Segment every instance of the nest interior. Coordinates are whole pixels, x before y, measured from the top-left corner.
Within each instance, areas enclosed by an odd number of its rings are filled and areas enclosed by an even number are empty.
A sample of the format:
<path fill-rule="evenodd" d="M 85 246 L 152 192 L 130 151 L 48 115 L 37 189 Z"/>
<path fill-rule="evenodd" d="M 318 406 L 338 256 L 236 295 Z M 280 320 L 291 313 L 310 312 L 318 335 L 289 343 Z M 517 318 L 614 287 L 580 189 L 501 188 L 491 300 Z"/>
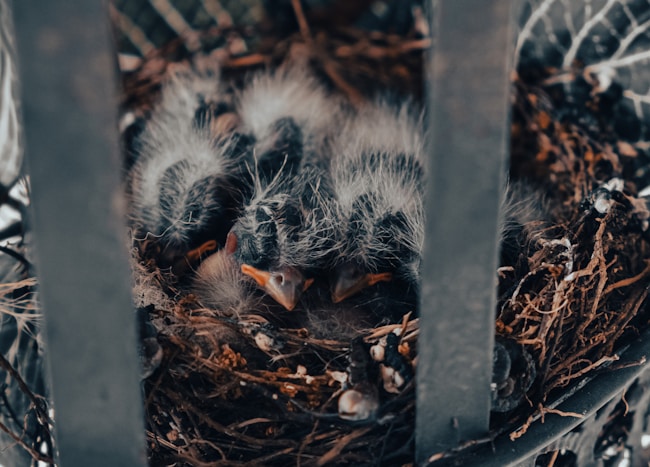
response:
<path fill-rule="evenodd" d="M 527 419 L 544 411 L 544 404 L 580 378 L 613 365 L 620 347 L 647 325 L 648 247 L 648 208 L 639 193 L 647 181 L 643 169 L 648 159 L 642 148 L 627 141 L 617 125 L 617 96 L 597 90 L 598 82 L 589 81 L 579 63 L 567 79 L 574 81 L 571 96 L 554 84 L 559 72 L 549 66 L 521 62 L 513 83 L 510 182 L 513 191 L 525 185 L 508 215 L 515 219 L 505 227 L 500 268 L 496 333 L 503 342 L 515 342 L 533 360 L 513 370 L 499 397 L 516 400 L 492 420 L 494 433 L 510 432 L 513 439 L 525 431 Z M 163 349 L 162 365 L 146 380 L 148 432 L 153 464 L 223 462 L 324 465 L 330 463 L 379 464 L 411 463 L 413 459 L 414 393 L 412 377 L 415 371 L 418 320 L 415 313 L 383 325 L 341 334 L 341 340 L 320 339 L 308 323 L 278 318 L 275 314 L 256 309 L 234 318 L 200 307 L 191 297 L 174 290 L 174 279 L 149 266 L 144 281 L 162 290 L 165 306 L 143 303 Z M 339 11 L 333 6 L 329 16 L 305 13 L 298 2 L 293 2 L 294 28 L 270 28 L 261 33 L 254 51 L 238 54 L 213 48 L 200 52 L 219 59 L 227 78 L 239 83 L 251 71 L 305 58 L 318 76 L 354 104 L 383 89 L 422 99 L 423 56 L 430 43 L 421 10 L 412 9 L 411 26 L 401 33 L 362 29 L 353 25 L 331 27 Z M 389 339 L 406 384 L 390 393 L 380 386 L 378 374 L 368 381 L 380 395 L 381 407 L 376 418 L 363 422 L 349 422 L 338 416 L 335 403 L 343 390 L 342 380 L 358 366 L 369 369 L 368 348 L 387 345 Z M 148 111 L 171 62 L 192 66 L 195 54 L 179 52 L 180 40 L 148 56 L 135 73 L 124 74 L 125 104 L 139 98 L 138 108 Z M 513 381 L 529 381 L 524 388 L 513 388 Z M 275 17 L 268 21 L 288 24 Z"/>
<path fill-rule="evenodd" d="M 261 307 L 240 311 L 236 316 L 203 307 L 179 285 L 176 275 L 156 265 L 158 246 L 155 242 L 135 243 L 136 293 L 146 330 L 143 339 L 157 338 L 159 364 L 145 381 L 147 429 L 151 465 L 216 465 L 225 464 L 284 465 L 291 464 L 322 465 L 334 463 L 366 464 L 411 462 L 413 451 L 414 397 L 413 374 L 418 321 L 413 313 L 388 319 L 378 319 L 366 328 L 350 329 L 344 315 L 352 310 L 312 310 L 309 320 L 294 313 L 280 313 Z M 220 48 L 200 51 L 201 60 L 218 61 L 224 77 L 238 86 L 248 74 L 262 68 L 273 68 L 289 60 L 307 61 L 315 74 L 355 104 L 382 88 L 420 97 L 422 53 L 430 41 L 413 26 L 403 35 L 340 26 L 328 31 L 316 26 L 320 20 L 307 19 L 302 11 L 289 10 L 299 24 L 277 36 L 275 29 L 260 38 L 256 52 L 234 56 Z M 175 68 L 197 66 L 197 53 L 186 53 L 184 40 L 177 40 L 147 56 L 135 71 L 123 73 L 123 106 L 146 119 L 167 73 Z M 338 403 L 346 382 L 351 378 L 383 403 L 372 424 L 339 417 Z M 381 372 L 369 355 L 370 347 L 380 347 L 400 373 L 400 388 L 388 392 L 376 384 Z M 214 29 L 203 33 L 206 37 L 224 32 Z M 327 333 L 317 331 L 327 326 Z"/>

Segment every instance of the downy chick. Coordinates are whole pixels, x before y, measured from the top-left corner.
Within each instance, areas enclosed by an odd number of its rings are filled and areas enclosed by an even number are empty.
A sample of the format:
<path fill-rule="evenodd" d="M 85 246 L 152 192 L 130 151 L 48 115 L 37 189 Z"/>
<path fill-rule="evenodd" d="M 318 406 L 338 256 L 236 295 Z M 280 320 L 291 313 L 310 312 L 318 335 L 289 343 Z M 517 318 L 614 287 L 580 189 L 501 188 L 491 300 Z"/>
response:
<path fill-rule="evenodd" d="M 328 172 L 322 168 L 327 156 L 327 141 L 332 130 L 339 107 L 338 100 L 330 97 L 314 78 L 300 67 L 257 75 L 244 91 L 239 102 L 242 131 L 251 134 L 255 141 L 255 166 L 252 171 L 254 190 L 250 200 L 246 202 L 228 237 L 228 242 L 234 246 L 234 256 L 240 264 L 241 271 L 286 309 L 291 310 L 295 307 L 303 291 L 311 285 L 314 265 L 320 257 L 319 248 L 323 235 L 314 237 L 305 233 L 319 228 L 320 211 L 313 205 L 322 185 L 321 178 Z"/>
<path fill-rule="evenodd" d="M 227 315 L 239 316 L 257 308 L 260 304 L 260 297 L 254 294 L 254 286 L 242 273 L 237 262 L 233 256 L 233 249 L 234 245 L 226 243 L 225 247 L 205 259 L 198 268 L 192 283 L 192 289 L 202 304 Z"/>
<path fill-rule="evenodd" d="M 128 176 L 128 187 L 130 198 L 130 221 L 139 238 L 155 238 L 161 247 L 160 263 L 167 266 L 208 240 L 215 240 L 222 245 L 245 193 L 245 168 L 251 154 L 249 138 L 233 131 L 215 131 L 215 122 L 220 115 L 212 110 L 218 107 L 222 86 L 216 73 L 187 72 L 174 75 L 163 87 L 161 100 L 135 144 L 137 158 Z"/>
<path fill-rule="evenodd" d="M 419 114 L 407 103 L 395 108 L 384 101 L 368 105 L 350 116 L 344 129 L 334 143 L 331 170 L 332 185 L 335 198 L 339 242 L 344 246 L 333 266 L 331 287 L 332 301 L 338 303 L 366 289 L 385 288 L 387 292 L 393 291 L 403 297 L 405 305 L 412 309 L 416 306 L 420 264 L 424 233 L 424 138 Z"/>

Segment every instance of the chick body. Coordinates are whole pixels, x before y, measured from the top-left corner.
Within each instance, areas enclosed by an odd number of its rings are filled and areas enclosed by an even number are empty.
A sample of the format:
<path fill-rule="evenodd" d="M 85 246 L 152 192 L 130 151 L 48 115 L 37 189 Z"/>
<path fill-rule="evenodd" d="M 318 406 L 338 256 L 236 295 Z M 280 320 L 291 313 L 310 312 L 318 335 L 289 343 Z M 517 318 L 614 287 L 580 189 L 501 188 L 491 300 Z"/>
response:
<path fill-rule="evenodd" d="M 154 238 L 161 246 L 163 264 L 183 255 L 210 238 L 223 242 L 232 224 L 234 215 L 245 191 L 242 176 L 250 154 L 250 140 L 237 132 L 215 133 L 213 122 L 218 116 L 209 112 L 209 102 L 218 102 L 223 89 L 216 75 L 188 72 L 175 75 L 163 86 L 162 97 L 135 144 L 137 155 L 127 180 L 130 199 L 130 221 L 139 238 Z"/>
<path fill-rule="evenodd" d="M 251 132 L 255 141 L 255 166 L 252 172 L 253 195 L 245 204 L 230 234 L 235 244 L 234 257 L 240 262 L 242 271 L 288 310 L 293 310 L 302 292 L 311 284 L 311 275 L 321 257 L 322 244 L 329 241 L 322 225 L 318 197 L 321 193 L 329 154 L 327 147 L 340 107 L 338 99 L 330 96 L 304 69 L 294 68 L 256 76 L 241 96 L 242 128 Z"/>
<path fill-rule="evenodd" d="M 338 222 L 337 237 L 343 248 L 333 267 L 332 296 L 336 303 L 382 282 L 381 288 L 397 283 L 402 294 L 416 296 L 412 292 L 417 290 L 424 233 L 424 137 L 419 116 L 409 103 L 396 107 L 383 101 L 366 106 L 350 116 L 342 132 L 334 143 L 331 172 L 335 209 Z M 409 299 L 414 308 L 416 299 Z"/>

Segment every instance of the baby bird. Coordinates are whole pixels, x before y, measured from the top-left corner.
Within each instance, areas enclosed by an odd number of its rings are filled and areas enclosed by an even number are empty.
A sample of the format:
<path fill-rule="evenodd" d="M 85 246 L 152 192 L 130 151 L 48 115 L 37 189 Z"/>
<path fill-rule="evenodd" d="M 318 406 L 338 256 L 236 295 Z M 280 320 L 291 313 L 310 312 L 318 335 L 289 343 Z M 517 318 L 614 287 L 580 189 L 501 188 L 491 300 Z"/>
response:
<path fill-rule="evenodd" d="M 337 238 L 343 249 L 334 262 L 331 288 L 332 300 L 337 303 L 379 283 L 396 290 L 402 297 L 409 297 L 406 302 L 411 308 L 415 306 L 424 233 L 424 139 L 419 116 L 408 103 L 395 108 L 384 101 L 368 105 L 350 116 L 343 130 L 333 144 L 333 153 L 330 170 L 338 223 Z"/>
<path fill-rule="evenodd" d="M 262 188 L 258 185 L 255 195 L 246 206 L 230 232 L 226 242 L 244 275 L 256 282 L 262 289 L 288 310 L 292 310 L 297 302 L 302 291 L 309 285 L 291 255 L 291 245 L 295 240 L 301 221 L 299 209 L 289 196 L 287 182 L 279 177 L 271 182 L 269 186 Z"/>
<path fill-rule="evenodd" d="M 245 192 L 243 176 L 250 157 L 250 139 L 233 131 L 217 132 L 215 122 L 219 115 L 211 110 L 218 101 L 222 90 L 217 74 L 189 72 L 175 74 L 163 87 L 162 98 L 135 144 L 137 157 L 127 179 L 130 198 L 130 220 L 138 236 L 156 238 L 161 247 L 161 263 L 166 266 L 208 240 L 215 240 L 222 244 L 233 222 L 233 218 Z"/>
<path fill-rule="evenodd" d="M 245 279 L 233 255 L 233 245 L 227 243 L 225 247 L 205 259 L 200 265 L 192 281 L 192 289 L 202 304 L 227 315 L 239 316 L 251 310 L 257 309 L 261 302 L 260 297 L 254 293 L 254 285 Z"/>
<path fill-rule="evenodd" d="M 232 246 L 234 256 L 240 264 L 241 271 L 286 309 L 293 310 L 302 294 L 313 282 L 313 271 L 323 250 L 320 243 L 329 241 L 320 224 L 321 212 L 317 207 L 323 177 L 327 172 L 323 167 L 327 154 L 327 142 L 339 107 L 338 100 L 330 97 L 311 75 L 299 67 L 256 76 L 240 97 L 239 108 L 243 132 L 251 134 L 254 140 L 253 194 L 243 207 L 238 218 L 228 236 L 227 242 Z"/>

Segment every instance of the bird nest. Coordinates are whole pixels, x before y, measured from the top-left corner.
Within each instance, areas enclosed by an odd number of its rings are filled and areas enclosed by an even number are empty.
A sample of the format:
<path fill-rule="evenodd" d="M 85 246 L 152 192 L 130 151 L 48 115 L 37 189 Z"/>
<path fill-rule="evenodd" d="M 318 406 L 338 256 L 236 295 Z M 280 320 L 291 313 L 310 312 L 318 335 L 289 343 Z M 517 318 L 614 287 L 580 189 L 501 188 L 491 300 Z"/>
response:
<path fill-rule="evenodd" d="M 547 412 L 545 405 L 561 391 L 587 375 L 616 368 L 617 351 L 647 325 L 648 247 L 648 211 L 638 170 L 646 163 L 645 153 L 616 136 L 604 97 L 596 91 L 576 106 L 576 118 L 566 118 L 559 109 L 565 104 L 547 84 L 554 70 L 522 68 L 513 83 L 513 104 L 510 178 L 518 200 L 510 208 L 502 247 L 496 327 L 498 340 L 520 355 L 520 362 L 495 379 L 498 389 L 493 398 L 495 410 L 508 413 L 508 418 L 493 416 L 493 434 L 508 432 L 513 440 L 525 432 L 529 420 Z M 408 314 L 393 323 L 341 333 L 342 339 L 319 338 L 305 321 L 254 308 L 235 316 L 202 307 L 193 296 L 175 289 L 176 280 L 150 265 L 141 270 L 141 283 L 159 291 L 158 299 L 141 310 L 153 326 L 162 350 L 161 364 L 145 382 L 148 439 L 152 464 L 212 465 L 245 463 L 270 465 L 381 464 L 413 462 L 414 396 L 413 377 L 416 367 L 417 314 Z M 217 49 L 204 55 L 219 61 L 227 77 L 236 81 L 253 69 L 276 66 L 286 60 L 305 59 L 320 78 L 355 104 L 382 88 L 421 97 L 422 57 L 430 42 L 419 31 L 403 37 L 351 29 L 310 31 L 302 17 L 299 33 L 263 42 L 262 51 L 237 57 Z M 125 78 L 126 101 L 140 98 L 146 113 L 170 63 L 159 54 L 170 54 L 167 48 Z M 349 394 L 350 381 L 360 374 L 361 391 L 355 397 L 374 392 L 380 405 L 369 409 L 373 417 L 347 417 L 340 405 Z M 195 66 L 196 62 L 188 59 L 183 66 Z"/>
<path fill-rule="evenodd" d="M 141 300 L 162 349 L 161 366 L 145 381 L 149 446 L 152 466 L 179 462 L 191 465 L 245 463 L 271 465 L 318 465 L 348 463 L 392 465 L 413 462 L 414 396 L 418 318 L 412 313 L 393 323 L 342 333 L 343 339 L 319 338 L 304 320 L 255 308 L 234 317 L 201 307 L 194 297 L 175 290 L 175 278 L 143 266 L 139 290 L 160 290 L 154 299 Z M 493 434 L 508 432 L 514 440 L 526 431 L 527 421 L 546 412 L 545 404 L 569 386 L 596 372 L 616 369 L 617 351 L 648 325 L 647 295 L 650 272 L 648 233 L 649 212 L 636 184 L 645 155 L 629 144 L 615 139 L 600 141 L 573 123 L 560 120 L 546 91 L 518 80 L 513 86 L 513 108 L 511 181 L 525 181 L 532 198 L 510 207 L 516 222 L 506 228 L 499 277 L 499 296 L 496 326 L 499 341 L 516 342 L 533 361 L 514 367 L 502 379 L 495 400 L 510 416 L 493 418 Z M 358 421 L 346 419 L 339 405 L 354 372 L 359 372 L 367 391 L 378 393 L 380 405 L 372 417 Z M 536 211 L 529 206 L 533 201 L 540 206 Z"/>
<path fill-rule="evenodd" d="M 351 329 L 344 316 L 356 310 L 339 307 L 334 315 L 330 309 L 312 310 L 308 320 L 300 312 L 269 309 L 258 302 L 247 303 L 235 313 L 206 308 L 184 287 L 177 260 L 171 272 L 157 265 L 161 246 L 150 240 L 135 242 L 136 299 L 141 319 L 145 371 L 152 373 L 144 380 L 147 429 L 151 465 L 297 465 L 411 463 L 414 450 L 414 371 L 418 320 L 413 312 L 393 320 L 382 319 L 365 328 Z M 226 48 L 208 49 L 193 54 L 184 50 L 186 43 L 182 39 L 155 51 L 134 70 L 123 73 L 123 107 L 146 120 L 153 108 L 165 77 L 183 68 L 195 70 L 218 62 L 223 79 L 239 85 L 248 73 L 290 62 L 308 63 L 314 74 L 356 106 L 380 87 L 408 94 L 422 86 L 422 54 L 430 41 L 415 29 L 406 36 L 341 28 L 329 32 L 310 30 L 299 13 L 301 29 L 286 37 L 264 37 L 255 53 L 239 55 Z M 229 33 L 217 28 L 200 34 L 204 42 Z"/>
<path fill-rule="evenodd" d="M 610 121 L 606 119 L 595 135 L 566 120 L 561 120 L 549 95 L 541 89 L 518 82 L 515 86 L 513 113 L 511 179 L 526 179 L 543 189 L 546 217 L 523 227 L 530 243 L 520 243 L 521 251 L 504 262 L 499 270 L 500 301 L 497 319 L 497 330 L 500 334 L 516 336 L 517 341 L 533 350 L 538 358 L 543 399 L 555 388 L 563 388 L 587 372 L 617 358 L 615 353 L 624 337 L 636 336 L 647 323 L 647 289 L 650 272 L 647 199 L 642 191 L 647 183 L 643 167 L 647 164 L 647 154 L 630 144 L 617 138 Z M 598 95 L 582 104 L 582 116 L 607 112 L 598 108 Z"/>
<path fill-rule="evenodd" d="M 145 381 L 147 425 L 151 465 L 229 465 L 241 463 L 268 465 L 349 463 L 408 462 L 411 457 L 414 414 L 414 391 L 412 378 L 398 389 L 392 372 L 383 371 L 386 391 L 373 423 L 360 423 L 339 414 L 344 383 L 355 373 L 359 375 L 356 388 L 366 386 L 370 392 L 378 392 L 369 351 L 386 354 L 383 361 L 398 367 L 407 378 L 412 375 L 418 325 L 417 319 L 405 316 L 402 322 L 357 331 L 357 340 L 315 337 L 308 327 L 295 327 L 285 316 L 253 309 L 232 317 L 199 306 L 190 294 L 163 306 L 150 306 L 143 310 L 155 331 L 161 354 L 160 367 Z M 157 278 L 144 274 L 147 282 L 139 284 L 150 294 Z M 362 391 L 346 393 L 348 398 L 365 397 Z"/>
<path fill-rule="evenodd" d="M 502 246 L 502 261 L 499 270 L 499 295 L 496 325 L 497 335 L 512 337 L 534 356 L 538 376 L 527 397 L 530 406 L 536 409 L 522 426 L 509 435 L 514 440 L 525 432 L 531 419 L 546 412 L 544 406 L 586 376 L 616 369 L 620 349 L 647 328 L 649 316 L 647 298 L 650 273 L 648 223 L 650 214 L 645 193 L 647 154 L 641 149 L 619 138 L 613 128 L 615 119 L 609 106 L 604 105 L 605 97 L 593 91 L 586 100 L 576 103 L 574 115 L 570 118 L 558 110 L 567 105 L 562 96 L 553 96 L 554 88 L 542 84 L 553 77 L 554 70 L 543 70 L 544 79 L 514 82 L 513 95 L 510 180 L 524 180 L 545 195 L 539 202 L 544 215 L 534 219 L 529 217 L 523 227 L 505 235 Z M 584 121 L 598 122 L 591 127 L 579 124 Z M 579 68 L 574 79 L 581 82 Z M 519 69 L 524 76 L 531 70 Z M 512 239 L 517 247 L 510 251 Z"/>

